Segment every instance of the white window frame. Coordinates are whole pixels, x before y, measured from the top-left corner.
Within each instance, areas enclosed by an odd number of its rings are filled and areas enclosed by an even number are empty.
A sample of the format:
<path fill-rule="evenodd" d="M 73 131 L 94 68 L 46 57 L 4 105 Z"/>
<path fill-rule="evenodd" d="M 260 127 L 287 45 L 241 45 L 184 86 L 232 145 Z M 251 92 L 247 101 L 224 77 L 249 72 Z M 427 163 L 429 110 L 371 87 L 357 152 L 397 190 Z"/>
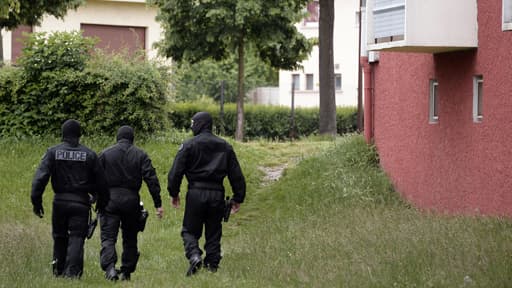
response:
<path fill-rule="evenodd" d="M 438 81 L 435 79 L 430 79 L 429 84 L 429 122 L 430 124 L 434 124 L 439 122 L 439 104 L 438 85 Z"/>
<path fill-rule="evenodd" d="M 508 30 L 512 30 L 512 0 L 502 0 L 502 30 L 504 31 Z"/>
<path fill-rule="evenodd" d="M 314 90 L 314 75 L 312 74 L 305 74 L 306 82 L 306 88 L 304 89 L 309 90 Z"/>
<path fill-rule="evenodd" d="M 343 86 L 342 83 L 342 74 L 340 73 L 335 73 L 335 91 L 341 91 Z M 337 81 L 339 78 L 339 86 L 336 84 L 338 84 Z"/>
<path fill-rule="evenodd" d="M 473 78 L 473 122 L 478 123 L 482 122 L 483 118 L 482 108 L 483 104 L 483 76 L 481 75 L 475 75 Z"/>
<path fill-rule="evenodd" d="M 292 80 L 291 78 L 293 88 L 295 91 L 298 90 L 300 90 L 301 85 L 300 84 L 300 74 L 292 74 Z"/>

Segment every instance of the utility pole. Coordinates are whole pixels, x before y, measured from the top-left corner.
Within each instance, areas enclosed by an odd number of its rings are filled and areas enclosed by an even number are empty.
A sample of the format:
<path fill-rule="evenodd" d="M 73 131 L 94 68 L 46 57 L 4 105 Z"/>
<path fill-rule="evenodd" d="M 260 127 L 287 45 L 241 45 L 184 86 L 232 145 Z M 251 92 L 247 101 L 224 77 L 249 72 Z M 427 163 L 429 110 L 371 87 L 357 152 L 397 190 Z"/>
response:
<path fill-rule="evenodd" d="M 296 81 L 292 80 L 291 89 L 291 106 L 290 125 L 289 136 L 291 140 L 295 139 L 297 136 L 295 124 L 295 99 L 294 90 L 295 92 L 295 82 Z"/>
<path fill-rule="evenodd" d="M 221 81 L 220 94 L 220 111 L 219 115 L 220 121 L 220 134 L 223 135 L 225 134 L 224 115 L 224 102 L 225 84 L 225 80 L 223 80 Z"/>

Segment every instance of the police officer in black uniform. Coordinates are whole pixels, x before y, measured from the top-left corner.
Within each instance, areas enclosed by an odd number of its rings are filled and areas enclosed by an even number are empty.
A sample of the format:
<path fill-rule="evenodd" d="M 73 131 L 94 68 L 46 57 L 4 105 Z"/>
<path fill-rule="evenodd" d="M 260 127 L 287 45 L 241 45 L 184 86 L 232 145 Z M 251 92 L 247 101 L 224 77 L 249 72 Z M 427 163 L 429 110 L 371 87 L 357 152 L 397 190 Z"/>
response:
<path fill-rule="evenodd" d="M 141 212 L 139 191 L 144 180 L 152 197 L 159 218 L 163 217 L 163 209 L 161 205 L 160 184 L 150 158 L 144 151 L 134 145 L 134 129 L 129 126 L 123 126 L 118 129 L 116 144 L 104 150 L 99 157 L 99 161 L 105 172 L 108 189 L 108 200 L 105 206 L 100 208 L 101 246 L 100 258 L 101 266 L 105 273 L 106 280 L 130 280 L 130 274 L 134 272 L 140 255 L 137 245 L 137 235 L 140 230 L 140 222 Z M 120 270 L 116 270 L 117 255 L 115 247 L 120 227 L 122 231 L 123 250 Z"/>
<path fill-rule="evenodd" d="M 246 191 L 246 183 L 236 156 L 232 146 L 222 139 L 212 134 L 212 116 L 206 112 L 198 112 L 193 116 L 191 128 L 195 137 L 184 142 L 180 147 L 168 176 L 168 191 L 171 197 L 171 205 L 178 209 L 180 201 L 179 195 L 181 182 L 184 174 L 188 181 L 188 191 L 186 197 L 185 212 L 181 234 L 184 243 L 185 253 L 190 265 L 186 275 L 189 276 L 195 273 L 203 263 L 201 258 L 202 252 L 198 244 L 204 226 L 205 232 L 205 250 L 204 267 L 213 272 L 217 271 L 221 257 L 222 220 L 225 208 L 223 179 L 227 176 L 229 180 L 234 194 L 232 201 L 232 213 L 237 213 L 244 200 Z"/>
<path fill-rule="evenodd" d="M 52 220 L 52 233 L 54 241 L 53 256 L 53 272 L 55 276 L 61 276 L 73 278 L 79 278 L 83 273 L 84 242 L 87 234 L 90 205 L 96 199 L 97 193 L 101 188 L 103 176 L 96 153 L 83 145 L 79 144 L 81 133 L 80 123 L 75 120 L 67 120 L 62 126 L 62 143 L 48 149 L 43 158 L 35 174 L 32 184 L 31 200 L 33 205 L 33 210 L 36 215 L 42 218 L 44 213 L 42 202 L 42 196 L 48 182 L 51 177 L 51 183 L 54 193 Z"/>

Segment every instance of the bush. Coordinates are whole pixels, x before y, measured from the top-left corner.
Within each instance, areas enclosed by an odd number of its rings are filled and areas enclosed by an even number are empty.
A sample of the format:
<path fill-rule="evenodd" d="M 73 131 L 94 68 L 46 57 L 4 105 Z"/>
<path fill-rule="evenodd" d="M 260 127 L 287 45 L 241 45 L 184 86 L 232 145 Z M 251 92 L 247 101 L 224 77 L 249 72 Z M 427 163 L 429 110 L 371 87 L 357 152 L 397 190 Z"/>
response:
<path fill-rule="evenodd" d="M 121 125 L 130 125 L 140 132 L 153 132 L 161 130 L 167 126 L 168 120 L 164 108 L 166 103 L 169 84 L 168 73 L 164 66 L 158 66 L 156 62 L 140 61 L 135 58 L 129 59 L 120 55 L 114 56 L 98 55 L 90 61 L 84 73 L 85 91 L 95 93 L 87 93 L 88 97 L 84 99 L 87 106 L 80 114 L 80 119 L 84 119 L 90 130 L 95 131 L 114 131 Z"/>
<path fill-rule="evenodd" d="M 113 132 L 121 125 L 131 125 L 139 132 L 152 132 L 163 129 L 168 121 L 164 111 L 169 84 L 167 69 L 154 62 L 145 61 L 143 57 L 126 57 L 122 55 L 104 55 L 98 52 L 92 55 L 88 54 L 91 49 L 92 40 L 86 40 L 78 33 L 59 32 L 45 38 L 46 33 L 37 33 L 27 37 L 23 54 L 20 61 L 21 68 L 7 67 L 0 69 L 0 134 L 4 136 L 11 135 L 26 135 L 58 134 L 62 123 L 71 117 L 80 121 L 85 132 Z"/>
<path fill-rule="evenodd" d="M 281 106 L 246 105 L 244 108 L 244 130 L 246 139 L 263 138 L 275 140 L 281 140 L 290 138 L 290 131 L 291 115 L 290 108 Z M 206 111 L 210 113 L 214 119 L 214 128 L 215 132 L 228 136 L 234 136 L 236 128 L 236 104 L 225 104 L 224 109 L 223 122 L 220 118 L 220 110 L 219 105 L 194 102 L 190 103 L 178 103 L 170 105 L 170 111 L 169 115 L 172 125 L 178 129 L 188 129 L 190 125 L 190 120 L 195 113 L 201 111 Z M 319 112 L 319 108 L 295 108 L 295 124 L 298 137 L 313 135 L 318 134 Z M 341 135 L 347 133 L 352 132 L 356 130 L 356 109 L 352 107 L 337 107 L 337 133 Z"/>
<path fill-rule="evenodd" d="M 23 53 L 18 61 L 23 68 L 26 75 L 33 77 L 39 77 L 44 71 L 59 71 L 68 69 L 73 70 L 80 71 L 84 69 L 94 47 L 95 39 L 83 37 L 79 31 L 73 32 L 56 32 L 49 34 L 42 32 L 32 34 L 24 40 L 24 44 Z"/>

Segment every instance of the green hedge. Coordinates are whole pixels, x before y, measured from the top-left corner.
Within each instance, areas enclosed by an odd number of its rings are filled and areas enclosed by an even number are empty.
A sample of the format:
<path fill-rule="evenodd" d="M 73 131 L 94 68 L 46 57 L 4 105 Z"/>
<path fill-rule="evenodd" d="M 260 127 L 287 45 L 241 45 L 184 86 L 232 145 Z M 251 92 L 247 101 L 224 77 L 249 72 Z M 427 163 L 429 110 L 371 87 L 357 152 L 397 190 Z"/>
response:
<path fill-rule="evenodd" d="M 139 57 L 127 57 L 123 55 L 103 55 L 98 52 L 91 54 L 87 53 L 92 49 L 92 42 L 83 38 L 79 32 L 57 32 L 50 35 L 43 33 L 35 33 L 28 37 L 23 55 L 19 60 L 20 67 L 4 67 L 0 69 L 0 136 L 13 136 L 59 134 L 61 125 L 66 119 L 73 118 L 81 122 L 85 133 L 112 133 L 121 125 L 132 125 L 138 132 L 149 133 L 163 129 L 169 125 L 165 110 L 170 81 L 167 70 L 158 64 Z"/>
<path fill-rule="evenodd" d="M 291 111 L 289 107 L 277 106 L 245 105 L 244 110 L 245 121 L 244 124 L 245 139 L 263 138 L 275 140 L 279 140 L 288 139 L 290 135 Z M 190 126 L 190 119 L 197 112 L 202 111 L 206 111 L 210 113 L 214 119 L 214 128 L 215 132 L 228 136 L 234 136 L 236 127 L 236 104 L 226 104 L 224 107 L 224 125 L 222 125 L 220 117 L 220 107 L 212 104 L 194 103 L 177 103 L 170 105 L 169 115 L 172 125 L 178 129 L 188 129 Z M 301 137 L 318 134 L 319 116 L 319 108 L 295 108 L 295 120 L 297 136 Z M 355 107 L 337 107 L 337 133 L 341 135 L 347 133 L 357 130 L 357 111 Z"/>

